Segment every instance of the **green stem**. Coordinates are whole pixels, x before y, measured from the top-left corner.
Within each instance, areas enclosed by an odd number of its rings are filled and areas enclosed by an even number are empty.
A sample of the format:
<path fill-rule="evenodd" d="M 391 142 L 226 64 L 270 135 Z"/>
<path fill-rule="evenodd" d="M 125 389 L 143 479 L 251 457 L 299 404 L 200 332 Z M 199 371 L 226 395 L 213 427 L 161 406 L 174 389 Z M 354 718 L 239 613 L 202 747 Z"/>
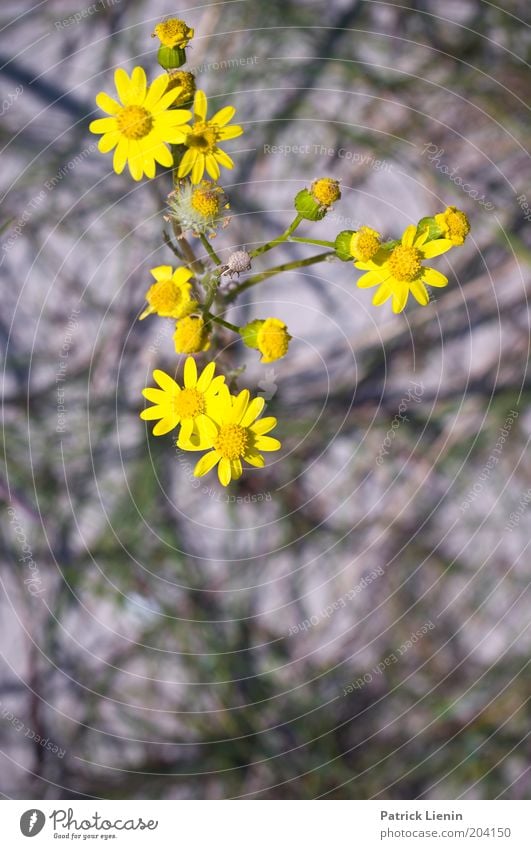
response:
<path fill-rule="evenodd" d="M 324 240 L 311 239 L 299 237 L 291 237 L 287 240 L 290 242 L 293 242 L 312 245 L 322 246 L 331 248 L 335 248 L 335 242 L 328 241 Z"/>
<path fill-rule="evenodd" d="M 215 252 L 208 239 L 204 234 L 200 234 L 200 239 L 205 249 L 210 257 L 213 261 L 218 266 L 222 264 L 220 259 L 216 252 Z"/>
<path fill-rule="evenodd" d="M 219 316 L 214 315 L 207 311 L 204 313 L 206 320 L 213 321 L 238 334 L 240 333 L 241 328 L 223 319 Z"/>
<path fill-rule="evenodd" d="M 235 299 L 240 293 L 257 284 L 269 278 L 282 272 L 304 267 L 326 260 L 328 257 L 335 256 L 335 252 L 328 251 L 305 259 L 292 261 L 275 267 L 249 278 L 244 282 L 228 293 L 226 300 L 229 302 Z"/>
<path fill-rule="evenodd" d="M 303 220 L 301 216 L 297 215 L 286 231 L 276 238 L 249 252 L 251 257 L 256 257 L 287 241 L 290 236 L 297 228 Z"/>

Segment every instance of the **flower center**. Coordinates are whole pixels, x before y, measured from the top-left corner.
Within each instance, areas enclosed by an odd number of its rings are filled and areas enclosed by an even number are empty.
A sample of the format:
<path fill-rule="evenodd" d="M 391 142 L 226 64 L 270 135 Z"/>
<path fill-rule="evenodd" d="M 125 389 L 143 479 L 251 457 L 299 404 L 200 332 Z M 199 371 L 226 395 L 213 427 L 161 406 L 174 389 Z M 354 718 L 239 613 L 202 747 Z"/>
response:
<path fill-rule="evenodd" d="M 159 281 L 152 286 L 147 294 L 147 299 L 150 305 L 158 312 L 170 312 L 181 305 L 183 300 L 183 292 L 173 280 L 168 279 Z"/>
<path fill-rule="evenodd" d="M 351 244 L 352 254 L 359 260 L 363 262 L 369 261 L 373 258 L 380 248 L 380 239 L 377 233 L 369 228 L 361 228 L 358 232 L 353 235 Z"/>
<path fill-rule="evenodd" d="M 205 404 L 204 395 L 196 389 L 188 388 L 184 388 L 174 399 L 173 403 L 175 411 L 181 418 L 193 418 L 205 412 Z"/>
<path fill-rule="evenodd" d="M 185 144 L 189 147 L 194 148 L 204 153 L 211 152 L 215 149 L 218 137 L 218 132 L 214 126 L 210 125 L 206 122 L 197 122 L 193 124 L 191 132 L 187 135 Z"/>
<path fill-rule="evenodd" d="M 249 441 L 247 429 L 235 424 L 230 424 L 221 426 L 216 440 L 214 444 L 214 448 L 219 451 L 222 457 L 229 460 L 235 460 L 244 455 Z"/>
<path fill-rule="evenodd" d="M 219 213 L 220 203 L 219 194 L 213 191 L 203 190 L 195 190 L 192 195 L 191 202 L 194 209 L 207 219 L 215 216 Z"/>
<path fill-rule="evenodd" d="M 258 333 L 258 342 L 259 350 L 267 360 L 272 361 L 282 358 L 287 353 L 290 339 L 291 338 L 287 332 L 285 325 L 280 326 L 266 321 Z"/>
<path fill-rule="evenodd" d="M 470 226 L 466 217 L 465 214 L 460 211 L 452 211 L 447 216 L 447 225 L 451 239 L 458 240 L 461 245 L 463 243 L 470 229 Z"/>
<path fill-rule="evenodd" d="M 330 178 L 322 178 L 315 181 L 314 182 L 311 187 L 311 193 L 316 200 L 324 207 L 328 207 L 341 198 L 341 194 L 338 181 Z"/>
<path fill-rule="evenodd" d="M 421 270 L 421 265 L 422 255 L 416 248 L 399 245 L 392 251 L 389 260 L 389 267 L 393 276 L 399 281 L 404 282 L 411 282 L 417 278 Z"/>
<path fill-rule="evenodd" d="M 198 316 L 189 316 L 178 321 L 177 320 L 175 332 L 173 336 L 175 347 L 177 353 L 195 353 L 202 350 L 206 350 L 209 346 L 208 338 L 202 318 Z"/>
<path fill-rule="evenodd" d="M 146 109 L 140 106 L 130 105 L 121 109 L 117 116 L 117 122 L 119 131 L 128 139 L 139 139 L 148 135 L 153 126 L 153 118 L 150 112 Z"/>

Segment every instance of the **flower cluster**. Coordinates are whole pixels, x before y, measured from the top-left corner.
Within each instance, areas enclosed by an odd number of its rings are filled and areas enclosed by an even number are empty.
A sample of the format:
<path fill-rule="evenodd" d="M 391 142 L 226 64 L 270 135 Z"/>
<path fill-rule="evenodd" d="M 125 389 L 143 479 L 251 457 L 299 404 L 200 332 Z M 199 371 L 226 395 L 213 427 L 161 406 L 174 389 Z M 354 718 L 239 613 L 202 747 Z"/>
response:
<path fill-rule="evenodd" d="M 449 278 L 425 263 L 464 243 L 471 227 L 464 212 L 453 206 L 406 227 L 400 239 L 385 240 L 377 230 L 365 225 L 355 231 L 343 230 L 331 241 L 295 235 L 299 227 L 321 221 L 342 197 L 340 181 L 324 175 L 298 191 L 294 199 L 294 219 L 280 235 L 249 250 L 242 246 L 221 259 L 210 241 L 230 223 L 230 201 L 219 181 L 222 169 L 233 169 L 234 162 L 224 146 L 244 133 L 241 124 L 232 123 L 236 110 L 231 104 L 210 111 L 206 92 L 197 87 L 195 74 L 185 69 L 187 47 L 195 32 L 184 20 L 171 17 L 157 24 L 152 35 L 159 40 L 157 59 L 163 70 L 149 84 L 143 67 L 134 67 L 130 74 L 120 67 L 114 73 L 115 95 L 100 91 L 95 102 L 106 115 L 91 121 L 90 130 L 99 136 L 98 149 L 103 153 L 113 152 L 113 170 L 120 175 L 127 166 L 134 181 L 156 178 L 157 166 L 170 170 L 171 182 L 164 218 L 170 232 L 163 231 L 164 241 L 178 261 L 153 267 L 139 319 L 154 316 L 174 322 L 173 343 L 177 355 L 186 355 L 182 385 L 158 368 L 152 374 L 159 388 L 146 388 L 143 395 L 154 404 L 140 412 L 144 420 L 157 420 L 152 433 L 159 437 L 179 427 L 176 445 L 184 451 L 204 452 L 196 464 L 195 475 L 202 476 L 217 466 L 219 481 L 225 486 L 242 475 L 242 461 L 259 468 L 264 465 L 263 453 L 279 450 L 280 442 L 267 434 L 277 425 L 273 416 L 261 416 L 266 402 L 260 397 L 251 398 L 248 389 L 232 392 L 223 373 L 215 375 L 230 341 L 258 352 L 261 363 L 272 363 L 287 356 L 292 338 L 283 319 L 274 316 L 254 318 L 241 327 L 229 321 L 230 309 L 240 293 L 283 272 L 326 260 L 350 261 L 362 273 L 357 284 L 362 289 L 376 287 L 373 303 L 378 306 L 390 300 L 395 314 L 404 311 L 410 295 L 422 306 L 429 304 L 429 287 L 446 287 Z M 321 251 L 313 256 L 254 271 L 254 263 L 273 249 L 291 242 L 321 247 Z M 199 375 L 193 355 L 201 357 L 206 351 L 213 352 L 218 362 L 207 362 Z M 231 387 L 235 386 L 241 369 L 231 370 Z M 188 239 L 198 239 L 199 253 Z"/>
<path fill-rule="evenodd" d="M 403 311 L 411 294 L 418 303 L 425 307 L 431 299 L 427 287 L 442 288 L 448 285 L 448 278 L 439 271 L 425 265 L 424 261 L 440 256 L 456 246 L 462 245 L 471 227 L 465 213 L 454 207 L 448 207 L 445 212 L 424 218 L 416 225 L 407 226 L 400 239 L 383 242 L 381 234 L 365 225 L 354 231 L 342 231 L 338 236 L 335 243 L 338 256 L 344 260 L 353 260 L 355 267 L 365 272 L 358 280 L 357 287 L 364 288 L 378 287 L 371 302 L 378 306 L 391 299 L 393 312 L 398 313 Z"/>
<path fill-rule="evenodd" d="M 199 477 L 205 475 L 217 465 L 219 481 L 225 486 L 242 476 L 242 460 L 255 467 L 263 467 L 265 463 L 262 452 L 276 451 L 282 446 L 277 439 L 267 435 L 277 424 L 276 418 L 270 416 L 261 418 L 265 403 L 264 398 L 258 396 L 251 401 L 249 391 L 245 389 L 235 396 L 230 393 L 223 375 L 215 376 L 216 365 L 211 361 L 198 376 L 195 360 L 190 355 L 184 363 L 184 385 L 180 386 L 171 376 L 160 370 L 153 371 L 153 378 L 160 388 L 147 388 L 143 390 L 144 396 L 154 405 L 143 410 L 140 415 L 143 420 L 158 420 L 153 429 L 153 434 L 157 436 L 166 434 L 180 426 L 176 443 L 179 448 L 186 451 L 207 451 L 197 463 L 194 474 Z"/>

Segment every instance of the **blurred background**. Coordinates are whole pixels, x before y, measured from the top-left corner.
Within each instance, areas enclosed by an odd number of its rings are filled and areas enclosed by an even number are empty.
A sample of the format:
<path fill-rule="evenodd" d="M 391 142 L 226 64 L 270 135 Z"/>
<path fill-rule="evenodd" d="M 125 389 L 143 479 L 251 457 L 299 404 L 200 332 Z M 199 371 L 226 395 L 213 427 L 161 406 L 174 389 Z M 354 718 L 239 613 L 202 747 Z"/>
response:
<path fill-rule="evenodd" d="M 236 0 L 192 7 L 158 0 L 30 3 L 5 0 L 2 8 L 1 333 L 3 356 L 3 451 L 1 532 L 0 793 L 8 798 L 299 798 L 525 798 L 531 793 L 529 552 L 531 507 L 529 328 L 531 170 L 529 166 L 530 10 L 525 0 L 428 2 Z M 401 316 L 371 305 L 372 291 L 356 289 L 353 265 L 335 261 L 283 274 L 247 292 L 230 313 L 237 322 L 277 314 L 295 336 L 287 359 L 267 367 L 242 346 L 231 348 L 234 365 L 246 367 L 239 384 L 264 393 L 284 447 L 262 470 L 250 470 L 227 491 L 212 476 L 195 481 L 192 456 L 176 451 L 171 435 L 155 439 L 138 416 L 153 368 L 179 373 L 169 322 L 155 317 L 138 323 L 152 267 L 174 261 L 161 236 L 169 173 L 141 183 L 116 174 L 87 129 L 98 90 L 113 92 L 113 68 L 142 64 L 152 77 L 157 71 L 153 26 L 165 15 L 180 15 L 197 31 L 187 61 L 216 108 L 232 103 L 246 134 L 226 145 L 237 166 L 222 175 L 234 218 L 214 243 L 222 258 L 278 234 L 292 219 L 293 195 L 320 175 L 341 179 L 343 197 L 325 221 L 302 232 L 324 240 L 365 223 L 391 237 L 451 204 L 466 210 L 473 228 L 466 245 L 433 262 L 451 281 L 424 309 L 411 304 Z M 253 271 L 313 253 L 310 247 L 292 244 L 256 261 Z"/>

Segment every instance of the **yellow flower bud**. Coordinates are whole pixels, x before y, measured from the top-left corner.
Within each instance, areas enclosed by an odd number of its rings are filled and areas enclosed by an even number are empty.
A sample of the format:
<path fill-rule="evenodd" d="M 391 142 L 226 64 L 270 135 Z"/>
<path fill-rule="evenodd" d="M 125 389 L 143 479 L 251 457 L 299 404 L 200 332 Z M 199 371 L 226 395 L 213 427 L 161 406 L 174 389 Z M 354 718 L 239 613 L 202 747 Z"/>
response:
<path fill-rule="evenodd" d="M 356 261 L 367 262 L 374 259 L 381 247 L 381 237 L 378 232 L 366 226 L 363 226 L 352 234 L 350 245 L 350 249 L 352 256 Z"/>
<path fill-rule="evenodd" d="M 242 338 L 245 344 L 249 347 L 258 349 L 262 355 L 261 363 L 269 363 L 275 361 L 285 356 L 288 350 L 289 343 L 292 337 L 287 331 L 286 324 L 280 320 L 275 318 L 269 318 L 265 320 L 255 320 L 244 327 L 241 332 Z"/>
<path fill-rule="evenodd" d="M 183 20 L 176 18 L 171 18 L 156 24 L 153 36 L 158 37 L 163 47 L 174 48 L 185 48 L 194 35 L 194 30 L 187 25 Z"/>
<path fill-rule="evenodd" d="M 175 331 L 173 337 L 176 352 L 180 354 L 191 354 L 207 350 L 210 345 L 208 334 L 202 317 L 195 315 L 191 315 L 177 321 Z"/>
<path fill-rule="evenodd" d="M 194 74 L 188 71 L 170 70 L 169 75 L 169 82 L 167 88 L 167 92 L 180 87 L 182 90 L 172 105 L 172 108 L 181 108 L 193 101 L 196 89 L 195 78 Z"/>
<path fill-rule="evenodd" d="M 328 208 L 335 202 L 341 198 L 341 193 L 338 181 L 331 178 L 320 178 L 312 183 L 310 190 L 312 195 L 322 207 Z"/>
<path fill-rule="evenodd" d="M 459 246 L 463 244 L 470 230 L 470 223 L 465 213 L 454 206 L 449 206 L 444 212 L 435 215 L 435 221 L 439 228 L 443 237 L 450 240 L 454 246 Z"/>

